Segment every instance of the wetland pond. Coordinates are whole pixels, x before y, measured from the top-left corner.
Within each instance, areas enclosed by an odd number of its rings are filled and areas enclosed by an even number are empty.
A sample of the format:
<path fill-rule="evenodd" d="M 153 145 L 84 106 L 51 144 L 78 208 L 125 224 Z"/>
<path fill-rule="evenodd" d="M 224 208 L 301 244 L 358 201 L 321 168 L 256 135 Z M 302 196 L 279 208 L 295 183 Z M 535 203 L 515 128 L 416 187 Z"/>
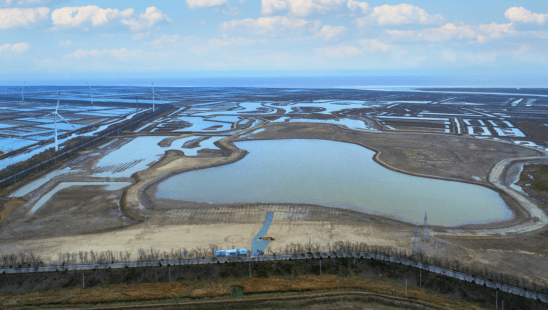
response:
<path fill-rule="evenodd" d="M 395 172 L 376 163 L 373 159 L 375 152 L 358 145 L 333 141 L 305 139 L 289 139 L 287 140 L 266 140 L 235 142 L 236 147 L 250 152 L 246 157 L 232 164 L 187 172 L 171 177 L 159 184 L 156 194 L 158 198 L 215 203 L 261 202 L 272 203 L 304 203 L 331 207 L 346 208 L 369 213 L 388 215 L 413 223 L 422 223 L 425 212 L 428 212 L 428 222 L 433 225 L 450 226 L 506 220 L 512 218 L 513 214 L 497 192 L 481 186 L 457 182 L 418 177 Z"/>

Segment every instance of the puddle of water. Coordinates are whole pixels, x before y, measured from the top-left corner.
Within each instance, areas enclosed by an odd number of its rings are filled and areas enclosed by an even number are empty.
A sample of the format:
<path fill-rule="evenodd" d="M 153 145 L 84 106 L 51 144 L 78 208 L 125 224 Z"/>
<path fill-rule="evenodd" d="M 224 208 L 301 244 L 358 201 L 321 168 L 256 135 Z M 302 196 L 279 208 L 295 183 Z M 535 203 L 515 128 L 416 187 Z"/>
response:
<path fill-rule="evenodd" d="M 37 142 L 36 141 L 14 138 L 2 138 L 0 141 L 0 150 L 9 151 L 15 150 L 24 147 L 28 146 Z M 0 165 L 0 169 L 3 169 L 4 167 Z"/>
<path fill-rule="evenodd" d="M 380 166 L 372 160 L 374 152 L 357 145 L 333 141 L 296 139 L 294 140 L 270 140 L 237 142 L 235 145 L 250 152 L 245 158 L 233 164 L 189 172 L 174 176 L 159 184 L 156 196 L 160 198 L 219 203 L 255 202 L 276 203 L 307 203 L 331 207 L 348 208 L 366 212 L 391 215 L 410 222 L 421 223 L 426 211 L 429 215 L 429 222 L 434 225 L 453 226 L 472 223 L 484 223 L 512 218 L 512 214 L 498 193 L 487 188 L 470 184 L 416 177 L 395 172 Z"/>
<path fill-rule="evenodd" d="M 134 173 L 148 168 L 148 165 L 157 161 L 169 148 L 163 148 L 157 145 L 158 143 L 168 137 L 162 136 L 148 136 L 144 137 L 138 137 L 111 152 L 99 160 L 95 167 L 98 168 L 112 166 L 121 166 L 131 162 L 141 161 L 139 163 L 126 170 L 118 172 L 114 172 L 110 171 L 98 173 L 94 173 L 93 176 L 102 177 L 129 177 Z"/>
<path fill-rule="evenodd" d="M 217 149 L 219 148 L 214 145 L 215 142 L 220 140 L 226 138 L 225 136 L 214 136 L 212 137 L 207 139 L 200 142 L 200 146 L 199 147 L 191 148 L 184 148 L 182 149 L 185 155 L 188 156 L 197 156 L 198 151 L 204 149 Z M 193 137 L 191 138 L 195 138 L 197 137 Z"/>
<path fill-rule="evenodd" d="M 111 152 L 99 160 L 95 167 L 96 171 L 102 168 L 128 167 L 125 169 L 109 169 L 103 172 L 95 172 L 92 176 L 99 177 L 130 177 L 134 173 L 148 168 L 150 164 L 154 163 L 160 159 L 160 157 L 164 155 L 167 150 L 182 150 L 186 156 L 196 156 L 198 151 L 205 148 L 216 149 L 218 148 L 212 143 L 226 137 L 225 136 L 213 137 L 200 143 L 200 147 L 190 149 L 186 148 L 182 148 L 185 142 L 197 138 L 197 136 L 190 136 L 181 138 L 173 141 L 170 147 L 160 147 L 158 143 L 169 136 L 144 136 L 136 138 Z M 136 163 L 131 166 L 130 163 Z"/>
<path fill-rule="evenodd" d="M 232 116 L 220 115 L 222 116 L 217 116 L 209 118 L 208 119 L 208 120 L 215 121 L 221 121 L 225 122 L 236 123 L 240 118 L 237 116 Z"/>
<path fill-rule="evenodd" d="M 231 124 L 220 122 L 211 121 L 205 120 L 201 117 L 181 117 L 178 119 L 192 123 L 192 126 L 190 127 L 174 130 L 174 132 L 178 132 L 199 131 L 218 131 L 227 130 L 231 129 Z M 222 127 L 216 129 L 210 130 L 204 130 L 207 128 L 214 126 L 218 126 L 221 125 Z"/>
<path fill-rule="evenodd" d="M 293 112 L 291 108 L 293 107 L 298 108 L 314 108 L 312 107 L 323 108 L 323 110 L 315 113 L 327 114 L 331 114 L 333 112 L 339 111 L 347 109 L 357 109 L 366 107 L 365 103 L 360 101 L 357 103 L 353 103 L 347 104 L 348 101 L 342 102 L 333 101 L 329 103 L 316 103 L 318 102 L 310 103 L 300 103 L 284 107 L 286 110 L 286 112 Z M 301 114 L 302 112 L 298 112 Z"/>
<path fill-rule="evenodd" d="M 56 186 L 56 187 L 40 198 L 29 212 L 29 216 L 33 214 L 41 207 L 56 193 L 63 189 L 73 186 L 91 186 L 93 185 L 106 186 L 106 190 L 112 191 L 121 189 L 132 184 L 133 183 L 127 182 L 62 182 Z"/>
<path fill-rule="evenodd" d="M 366 130 L 375 130 L 367 126 L 363 121 L 357 120 L 348 119 L 346 118 L 337 120 L 331 119 L 294 119 L 290 118 L 288 122 L 303 122 L 324 123 L 335 124 L 339 125 L 343 125 L 351 129 Z M 289 118 L 285 117 L 276 120 L 271 122 L 284 122 Z"/>
<path fill-rule="evenodd" d="M 57 176 L 70 173 L 71 168 L 67 167 L 67 168 L 57 170 L 50 173 L 45 176 L 26 185 L 22 187 L 16 191 L 11 194 L 10 197 L 22 197 L 26 195 L 35 190 Z"/>
<path fill-rule="evenodd" d="M 265 131 L 265 128 L 260 128 L 258 129 L 257 129 L 247 134 L 240 137 L 241 138 L 252 138 L 250 137 L 258 133 Z"/>

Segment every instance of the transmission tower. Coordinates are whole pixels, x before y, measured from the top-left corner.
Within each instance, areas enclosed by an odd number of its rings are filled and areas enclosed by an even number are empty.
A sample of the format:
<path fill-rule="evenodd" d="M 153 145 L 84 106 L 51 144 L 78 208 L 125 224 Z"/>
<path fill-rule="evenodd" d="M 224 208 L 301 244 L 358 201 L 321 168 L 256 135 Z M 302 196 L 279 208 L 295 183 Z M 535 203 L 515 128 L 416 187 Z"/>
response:
<path fill-rule="evenodd" d="M 426 241 L 429 242 L 429 230 L 427 220 L 427 213 L 425 212 L 424 222 L 423 226 L 421 239 Z"/>
<path fill-rule="evenodd" d="M 416 227 L 414 241 L 412 253 L 413 257 L 415 255 L 419 255 L 421 254 L 420 241 L 418 225 L 417 223 Z"/>

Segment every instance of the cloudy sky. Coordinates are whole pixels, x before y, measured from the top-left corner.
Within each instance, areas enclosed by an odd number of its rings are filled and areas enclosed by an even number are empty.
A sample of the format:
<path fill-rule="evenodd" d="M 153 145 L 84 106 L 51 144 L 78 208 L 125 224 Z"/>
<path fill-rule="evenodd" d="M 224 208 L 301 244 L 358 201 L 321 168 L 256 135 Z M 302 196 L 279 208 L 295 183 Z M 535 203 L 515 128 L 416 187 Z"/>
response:
<path fill-rule="evenodd" d="M 312 75 L 318 72 L 336 74 L 384 72 L 397 74 L 419 72 L 435 74 L 453 73 L 542 74 L 548 71 L 548 1 L 467 0 L 455 1 L 422 1 L 290 0 L 189 0 L 184 1 L 22 0 L 0 0 L 0 75 L 19 77 L 28 74 L 51 77 L 75 74 L 96 76 L 120 73 L 142 75 L 166 76 L 191 72 L 222 72 L 236 75 L 257 72 L 276 72 L 289 75 L 305 72 Z"/>

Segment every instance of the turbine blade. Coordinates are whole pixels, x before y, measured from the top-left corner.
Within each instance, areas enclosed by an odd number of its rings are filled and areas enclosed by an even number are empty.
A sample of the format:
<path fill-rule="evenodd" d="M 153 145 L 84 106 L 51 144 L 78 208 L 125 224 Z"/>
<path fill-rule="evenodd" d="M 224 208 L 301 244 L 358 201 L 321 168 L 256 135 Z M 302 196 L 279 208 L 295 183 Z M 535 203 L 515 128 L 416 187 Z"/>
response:
<path fill-rule="evenodd" d="M 66 119 L 56 112 L 54 113 L 58 116 L 64 121 L 75 129 L 76 129 L 76 127 L 69 123 Z"/>
<path fill-rule="evenodd" d="M 46 118 L 47 117 L 51 117 L 49 116 L 53 113 L 49 113 L 41 116 L 36 117 L 36 119 Z"/>

